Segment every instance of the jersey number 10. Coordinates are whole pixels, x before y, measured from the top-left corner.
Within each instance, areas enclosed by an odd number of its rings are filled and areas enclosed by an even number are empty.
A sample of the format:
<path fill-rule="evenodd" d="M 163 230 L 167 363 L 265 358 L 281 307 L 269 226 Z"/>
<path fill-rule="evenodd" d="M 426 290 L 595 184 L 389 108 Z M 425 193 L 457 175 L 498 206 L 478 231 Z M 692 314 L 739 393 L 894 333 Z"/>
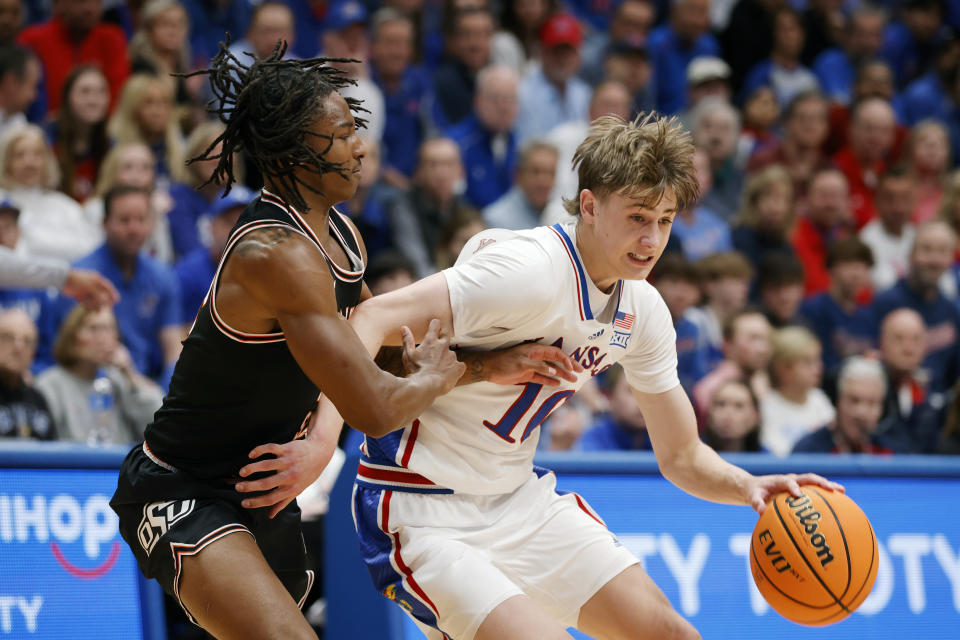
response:
<path fill-rule="evenodd" d="M 522 392 L 496 424 L 484 420 L 483 425 L 508 443 L 513 443 L 517 440 L 512 435 L 517 425 L 529 411 L 539 396 L 543 388 L 543 384 L 529 383 L 524 383 Z M 545 399 L 529 419 L 520 438 L 520 442 L 525 441 L 532 431 L 541 425 L 548 415 L 561 403 L 574 394 L 572 390 L 555 392 Z"/>

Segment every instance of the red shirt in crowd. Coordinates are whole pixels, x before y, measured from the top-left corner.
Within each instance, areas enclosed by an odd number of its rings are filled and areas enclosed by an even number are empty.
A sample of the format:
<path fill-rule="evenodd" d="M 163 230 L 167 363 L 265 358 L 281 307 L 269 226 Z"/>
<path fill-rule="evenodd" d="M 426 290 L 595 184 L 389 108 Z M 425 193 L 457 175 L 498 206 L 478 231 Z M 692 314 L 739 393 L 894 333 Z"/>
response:
<path fill-rule="evenodd" d="M 129 64 L 126 39 L 123 31 L 118 26 L 101 23 L 95 26 L 81 43 L 76 44 L 72 41 L 66 28 L 58 18 L 54 17 L 48 22 L 28 27 L 18 36 L 19 43 L 31 49 L 40 60 L 43 67 L 49 112 L 54 113 L 59 109 L 63 85 L 70 71 L 76 66 L 83 63 L 97 64 L 104 72 L 110 87 L 112 109 L 129 74 Z"/>
<path fill-rule="evenodd" d="M 833 162 L 845 176 L 849 185 L 851 207 L 857 231 L 861 229 L 877 215 L 874 204 L 874 194 L 879 178 L 886 170 L 886 163 L 882 161 L 878 162 L 872 167 L 863 167 L 855 157 L 850 147 L 846 146 L 833 156 Z"/>

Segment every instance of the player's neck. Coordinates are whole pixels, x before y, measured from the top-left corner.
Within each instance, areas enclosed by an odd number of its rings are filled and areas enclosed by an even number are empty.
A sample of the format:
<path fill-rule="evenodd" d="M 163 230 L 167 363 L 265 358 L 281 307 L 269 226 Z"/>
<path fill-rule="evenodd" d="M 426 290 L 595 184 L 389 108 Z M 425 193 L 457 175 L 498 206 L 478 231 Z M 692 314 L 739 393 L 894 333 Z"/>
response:
<path fill-rule="evenodd" d="M 575 242 L 587 275 L 599 290 L 606 294 L 610 294 L 619 279 L 614 271 L 605 264 L 604 257 L 589 228 L 581 222 L 578 222 L 575 228 Z"/>

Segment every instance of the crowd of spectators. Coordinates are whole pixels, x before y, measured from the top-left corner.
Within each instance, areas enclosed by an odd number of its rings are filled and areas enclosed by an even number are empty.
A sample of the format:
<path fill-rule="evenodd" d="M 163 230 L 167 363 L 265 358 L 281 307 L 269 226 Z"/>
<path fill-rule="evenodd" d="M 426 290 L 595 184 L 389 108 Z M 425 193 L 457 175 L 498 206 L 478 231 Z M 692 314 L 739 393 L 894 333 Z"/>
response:
<path fill-rule="evenodd" d="M 341 206 L 366 238 L 370 290 L 379 294 L 451 265 L 468 237 L 487 226 L 518 230 L 569 220 L 562 201 L 578 194 L 572 155 L 592 119 L 609 113 L 628 119 L 650 110 L 677 116 L 691 132 L 702 198 L 676 216 L 670 241 L 651 279 L 666 301 L 676 326 L 680 380 L 692 398 L 704 439 L 721 451 L 921 453 L 960 452 L 960 170 L 960 2 L 953 0 L 816 1 L 794 0 L 287 0 L 0 0 L 0 246 L 28 258 L 55 259 L 104 275 L 121 294 L 114 309 L 89 310 L 51 289 L 0 288 L 0 436 L 103 442 L 134 442 L 159 404 L 182 340 L 206 293 L 230 229 L 263 182 L 249 158 L 236 158 L 241 186 L 222 199 L 223 185 L 209 181 L 214 161 L 184 162 L 214 146 L 224 126 L 203 108 L 213 96 L 196 69 L 204 68 L 221 42 L 242 62 L 270 55 L 281 39 L 288 57 L 330 56 L 357 84 L 348 91 L 369 110 L 362 175 L 357 195 Z M 544 426 L 544 449 L 650 449 L 651 443 L 623 375 L 614 367 L 558 411 Z"/>

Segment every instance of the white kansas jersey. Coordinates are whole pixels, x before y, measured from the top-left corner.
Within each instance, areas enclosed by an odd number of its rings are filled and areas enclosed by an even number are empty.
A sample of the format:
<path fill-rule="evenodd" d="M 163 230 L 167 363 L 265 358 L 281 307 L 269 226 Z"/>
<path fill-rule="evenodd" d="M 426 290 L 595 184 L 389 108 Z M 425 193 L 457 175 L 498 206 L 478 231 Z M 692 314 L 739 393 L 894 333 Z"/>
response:
<path fill-rule="evenodd" d="M 489 495 L 511 492 L 529 478 L 542 422 L 589 379 L 619 361 L 631 386 L 644 393 L 661 393 L 678 386 L 675 334 L 669 312 L 658 292 L 645 281 L 620 281 L 608 295 L 600 291 L 587 275 L 575 243 L 575 223 L 517 232 L 494 230 L 483 231 L 468 242 L 455 266 L 445 271 L 453 315 L 454 345 L 465 350 L 493 350 L 528 342 L 558 346 L 584 367 L 576 382 L 553 387 L 530 383 L 510 387 L 484 382 L 461 386 L 440 398 L 413 423 L 380 439 L 365 438 L 357 482 L 408 491 Z"/>

